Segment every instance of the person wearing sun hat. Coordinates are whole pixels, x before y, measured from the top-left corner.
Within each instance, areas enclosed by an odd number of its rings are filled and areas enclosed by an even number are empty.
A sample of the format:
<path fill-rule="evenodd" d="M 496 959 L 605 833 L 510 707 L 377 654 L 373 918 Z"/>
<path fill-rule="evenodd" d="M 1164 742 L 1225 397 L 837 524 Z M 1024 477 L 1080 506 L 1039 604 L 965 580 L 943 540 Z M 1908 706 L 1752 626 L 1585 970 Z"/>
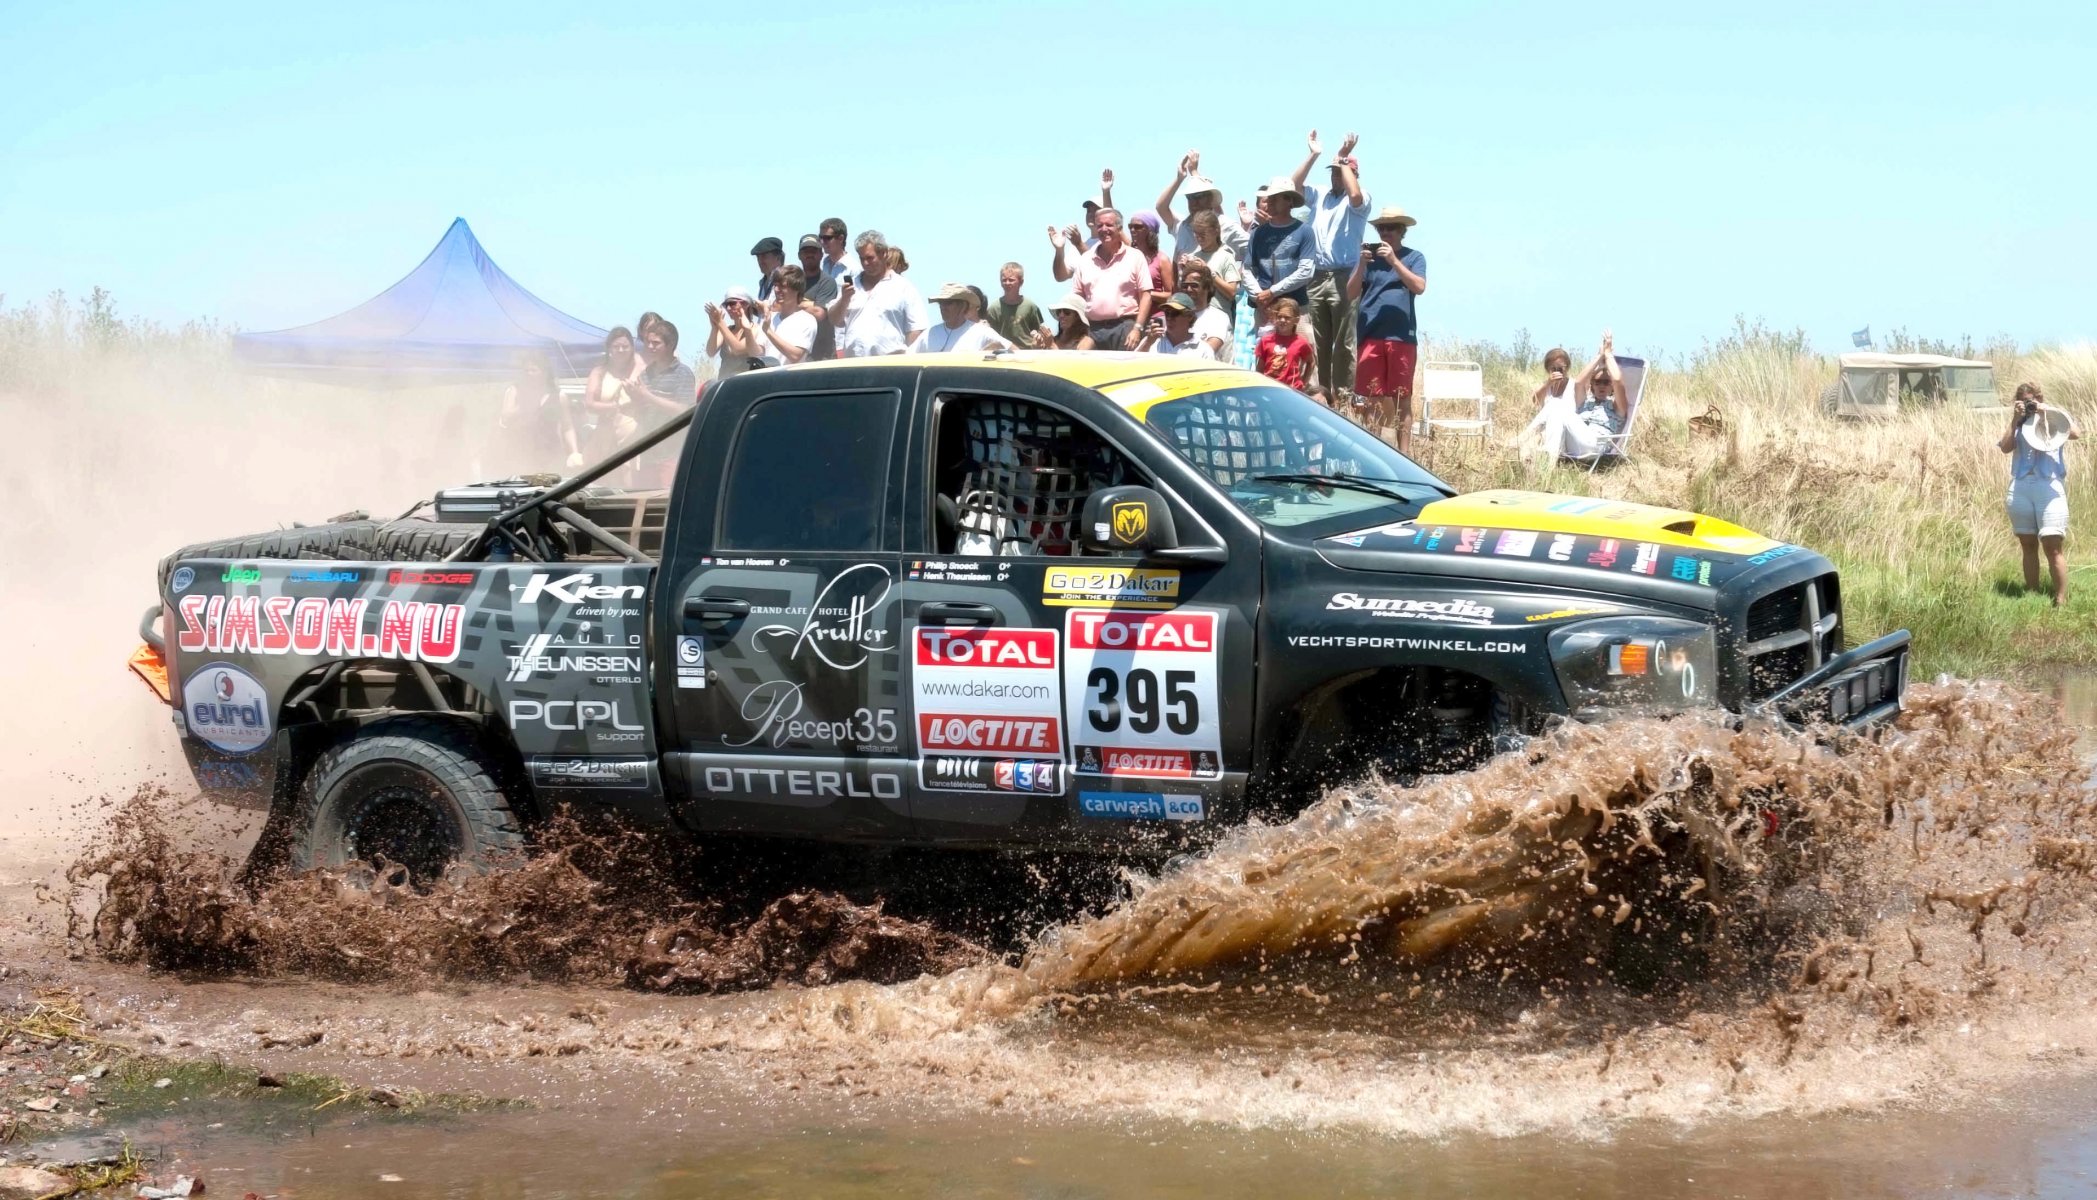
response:
<path fill-rule="evenodd" d="M 965 284 L 949 282 L 932 297 L 941 314 L 941 321 L 927 328 L 914 347 L 917 352 L 983 353 L 995 349 L 1012 349 L 1008 343 L 977 318 L 977 300 L 975 291 Z"/>
<path fill-rule="evenodd" d="M 1224 224 L 1223 192 L 1219 186 L 1199 172 L 1199 150 L 1191 150 L 1181 158 L 1175 177 L 1159 196 L 1155 210 L 1165 230 L 1174 235 L 1173 259 L 1177 262 L 1200 254 L 1199 244 L 1191 225 L 1193 217 L 1205 211 L 1217 215 L 1222 243 L 1229 247 L 1234 257 L 1242 258 L 1245 249 L 1246 231 L 1234 223 Z M 1184 191 L 1188 216 L 1183 220 L 1172 212 L 1173 199 Z"/>
<path fill-rule="evenodd" d="M 1050 306 L 1050 313 L 1056 319 L 1057 327 L 1053 332 L 1045 326 L 1034 331 L 1033 344 L 1037 349 L 1090 350 L 1096 347 L 1090 335 L 1085 302 L 1074 293 L 1065 296 Z"/>
<path fill-rule="evenodd" d="M 1355 392 L 1371 409 L 1368 422 L 1375 430 L 1396 419 L 1396 443 L 1402 453 L 1410 448 L 1413 379 L 1418 359 L 1417 297 L 1425 292 L 1427 266 L 1422 252 L 1404 245 L 1406 233 L 1417 221 L 1398 206 L 1384 206 L 1372 218 L 1373 235 L 1362 243 L 1346 285 L 1346 295 L 1357 304 L 1355 319 L 1356 360 L 1354 366 Z"/>
<path fill-rule="evenodd" d="M 2012 455 L 2012 478 L 2005 502 L 2021 551 L 2026 590 L 2040 590 L 2039 557 L 2043 547 L 2051 577 L 2053 606 L 2060 607 L 2066 603 L 2067 577 L 2064 550 L 2068 521 L 2065 445 L 2081 435 L 2069 413 L 2046 402 L 2039 384 L 2025 382 L 2016 387 L 2011 424 L 1998 443 L 1999 450 Z"/>
<path fill-rule="evenodd" d="M 1248 256 L 1243 265 L 1246 279 L 1242 292 L 1249 292 L 1265 323 L 1265 315 L 1273 300 L 1287 298 L 1302 306 L 1308 302 L 1307 289 L 1315 268 L 1310 228 L 1294 216 L 1294 210 L 1303 203 L 1303 195 L 1293 180 L 1286 176 L 1278 176 L 1265 186 L 1260 201 L 1259 223 L 1253 228 L 1248 243 Z"/>

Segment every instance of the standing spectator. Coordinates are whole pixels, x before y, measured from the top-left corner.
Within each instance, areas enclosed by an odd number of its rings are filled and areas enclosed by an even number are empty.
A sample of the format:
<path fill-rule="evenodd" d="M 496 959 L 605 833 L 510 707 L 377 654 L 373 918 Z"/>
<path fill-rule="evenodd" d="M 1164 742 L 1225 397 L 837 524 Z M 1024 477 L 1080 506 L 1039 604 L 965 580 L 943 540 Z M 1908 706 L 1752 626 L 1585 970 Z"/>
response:
<path fill-rule="evenodd" d="M 842 219 L 833 217 L 820 222 L 818 236 L 822 251 L 821 270 L 823 274 L 842 285 L 842 281 L 853 272 L 847 253 L 847 228 Z"/>
<path fill-rule="evenodd" d="M 766 365 L 791 364 L 809 360 L 815 347 L 821 323 L 806 298 L 807 278 L 801 267 L 782 266 L 775 272 L 772 295 L 762 324 L 758 327 Z"/>
<path fill-rule="evenodd" d="M 1084 302 L 1073 293 L 1051 305 L 1051 314 L 1057 319 L 1057 328 L 1053 333 L 1045 326 L 1036 330 L 1033 335 L 1033 345 L 1040 349 L 1075 350 L 1088 351 L 1096 348 L 1086 320 Z"/>
<path fill-rule="evenodd" d="M 1103 208 L 1098 215 L 1098 246 L 1078 259 L 1073 286 L 1076 294 L 1083 301 L 1092 339 L 1102 349 L 1134 349 L 1151 311 L 1151 275 L 1145 257 L 1124 241 L 1120 213 L 1112 208 Z M 1050 229 L 1051 240 L 1060 246 L 1061 231 Z"/>
<path fill-rule="evenodd" d="M 1065 226 L 1062 240 L 1051 239 L 1056 251 L 1052 260 L 1052 276 L 1058 282 L 1066 282 L 1074 276 L 1078 261 L 1083 252 L 1094 249 L 1098 242 L 1097 226 L 1099 213 L 1113 207 L 1112 194 L 1114 176 L 1111 169 L 1103 169 L 1101 179 L 1101 192 L 1099 200 L 1088 199 L 1083 202 L 1085 232 L 1080 234 L 1078 225 Z"/>
<path fill-rule="evenodd" d="M 760 275 L 756 299 L 762 301 L 770 298 L 774 274 L 785 262 L 781 239 L 774 237 L 764 237 L 755 244 L 751 252 L 755 259 Z"/>
<path fill-rule="evenodd" d="M 2062 607 L 2066 601 L 2068 572 L 2063 551 L 2069 518 L 2064 445 L 2081 436 L 2071 417 L 2063 410 L 2046 403 L 2040 386 L 2026 381 L 2016 388 L 2011 425 L 1998 442 L 1998 449 L 2012 455 L 2012 480 L 2005 500 L 2014 534 L 2020 542 L 2025 589 L 2040 590 L 2039 558 L 2042 545 L 2051 577 L 2053 607 Z"/>
<path fill-rule="evenodd" d="M 526 470 L 539 470 L 560 460 L 569 468 L 582 466 L 583 461 L 571 412 L 561 392 L 551 363 L 542 352 L 526 352 L 520 357 L 518 378 L 505 389 L 499 420 L 506 457 L 513 457 L 517 467 Z"/>
<path fill-rule="evenodd" d="M 839 329 L 838 346 L 841 357 L 863 357 L 903 353 L 927 326 L 923 298 L 900 273 L 891 268 L 890 248 L 880 231 L 870 229 L 854 241 L 861 268 L 857 276 L 846 275 L 830 311 L 830 319 Z"/>
<path fill-rule="evenodd" d="M 1341 406 L 1353 385 L 1356 335 L 1355 305 L 1346 293 L 1345 280 L 1358 264 L 1369 221 L 1370 201 L 1361 186 L 1352 152 L 1359 138 L 1353 133 L 1347 134 L 1330 168 L 1329 187 L 1304 182 L 1321 149 L 1315 129 L 1308 135 L 1309 156 L 1295 177 L 1309 206 L 1314 270 L 1308 291 L 1311 334 L 1316 353 L 1317 376 Z"/>
<path fill-rule="evenodd" d="M 1356 325 L 1359 354 L 1355 379 L 1359 395 L 1370 402 L 1370 428 L 1379 430 L 1394 419 L 1397 424 L 1396 444 L 1402 453 L 1410 453 L 1413 380 L 1418 358 L 1418 335 L 1415 298 L 1425 292 L 1427 267 L 1423 252 L 1404 246 L 1404 236 L 1416 221 L 1397 206 L 1385 206 L 1375 217 L 1375 240 L 1363 243 L 1345 288 L 1350 305 L 1358 302 Z"/>
<path fill-rule="evenodd" d="M 1173 260 L 1163 252 L 1160 242 L 1160 221 L 1154 213 L 1139 213 L 1130 218 L 1128 229 L 1130 244 L 1143 256 L 1152 276 L 1151 296 L 1153 313 L 1176 291 Z"/>
<path fill-rule="evenodd" d="M 965 284 L 947 283 L 934 297 L 941 315 L 941 322 L 928 328 L 914 348 L 922 352 L 979 353 L 995 349 L 1011 349 L 1011 345 L 977 318 L 977 302 L 975 292 Z"/>
<path fill-rule="evenodd" d="M 705 351 L 708 357 L 716 360 L 716 378 L 725 379 L 765 365 L 763 361 L 760 308 L 747 291 L 739 287 L 731 287 L 720 305 L 708 303 L 705 309 L 711 324 Z"/>
<path fill-rule="evenodd" d="M 638 432 L 657 427 L 669 418 L 692 407 L 697 401 L 697 384 L 694 372 L 677 358 L 678 329 L 668 320 L 658 320 L 642 338 L 643 370 L 626 386 L 637 407 Z M 634 486 L 645 491 L 670 487 L 681 442 L 675 438 L 642 454 L 632 466 Z"/>
<path fill-rule="evenodd" d="M 1198 252 L 1199 245 L 1195 232 L 1190 226 L 1194 217 L 1204 213 L 1214 213 L 1219 218 L 1219 232 L 1231 248 L 1234 258 L 1242 257 L 1246 241 L 1245 229 L 1234 225 L 1227 231 L 1222 230 L 1223 193 L 1214 182 L 1199 174 L 1199 152 L 1195 149 L 1182 158 L 1174 180 L 1159 197 L 1155 209 L 1166 230 L 1175 234 L 1173 256 L 1178 261 Z M 1182 190 L 1186 192 L 1187 220 L 1178 219 L 1172 211 L 1172 200 Z"/>
<path fill-rule="evenodd" d="M 1305 390 L 1309 382 L 1308 375 L 1313 363 L 1313 351 L 1310 342 L 1298 332 L 1300 305 L 1288 297 L 1278 297 L 1267 306 L 1272 322 L 1271 327 L 1259 337 L 1256 349 L 1256 362 L 1261 373 L 1299 391 Z"/>
<path fill-rule="evenodd" d="M 1205 265 L 1197 262 L 1190 265 L 1183 278 L 1184 291 L 1198 306 L 1192 329 L 1195 336 L 1208 344 L 1212 357 L 1221 362 L 1232 362 L 1234 333 L 1232 317 L 1212 303 L 1213 281 L 1211 273 Z"/>
<path fill-rule="evenodd" d="M 1273 301 L 1287 298 L 1301 310 L 1308 300 L 1307 289 L 1315 268 L 1309 227 L 1294 217 L 1293 209 L 1302 203 L 1302 195 L 1289 177 L 1278 177 L 1269 184 L 1260 203 L 1260 222 L 1251 232 L 1245 266 L 1246 285 L 1259 312 L 1271 320 Z"/>
<path fill-rule="evenodd" d="M 907 274 L 910 264 L 904 251 L 899 247 L 891 245 L 887 251 L 887 258 L 890 269 L 896 275 L 902 275 Z"/>
<path fill-rule="evenodd" d="M 1204 211 L 1194 214 L 1181 224 L 1181 229 L 1193 235 L 1195 246 L 1194 252 L 1178 259 L 1178 271 L 1182 276 L 1197 266 L 1204 268 L 1209 275 L 1212 295 L 1210 302 L 1228 317 L 1234 315 L 1242 271 L 1238 254 L 1222 239 L 1222 223 L 1217 213 Z"/>
<path fill-rule="evenodd" d="M 654 326 L 661 323 L 663 319 L 660 314 L 651 310 L 641 314 L 633 327 L 633 337 L 637 339 L 644 337 L 648 330 Z"/>
<path fill-rule="evenodd" d="M 1047 324 L 1042 311 L 1034 302 L 1020 295 L 1025 279 L 1023 266 L 1016 262 L 1007 262 L 999 271 L 1001 295 L 986 307 L 985 320 L 999 336 L 1015 346 L 1032 345 L 1034 332 Z"/>
<path fill-rule="evenodd" d="M 800 238 L 797 255 L 806 287 L 803 296 L 803 304 L 817 320 L 814 344 L 808 358 L 814 361 L 827 361 L 836 357 L 836 328 L 828 318 L 828 311 L 838 296 L 838 280 L 823 272 L 821 239 L 818 235 L 810 234 Z"/>
<path fill-rule="evenodd" d="M 605 338 L 603 359 L 593 368 L 586 384 L 583 409 L 587 431 L 587 455 L 592 458 L 603 458 L 632 437 L 639 427 L 634 398 L 627 388 L 641 368 L 636 356 L 634 335 L 623 327 L 614 327 Z M 663 322 L 660 316 L 651 312 L 643 314 L 644 327 L 652 330 Z"/>

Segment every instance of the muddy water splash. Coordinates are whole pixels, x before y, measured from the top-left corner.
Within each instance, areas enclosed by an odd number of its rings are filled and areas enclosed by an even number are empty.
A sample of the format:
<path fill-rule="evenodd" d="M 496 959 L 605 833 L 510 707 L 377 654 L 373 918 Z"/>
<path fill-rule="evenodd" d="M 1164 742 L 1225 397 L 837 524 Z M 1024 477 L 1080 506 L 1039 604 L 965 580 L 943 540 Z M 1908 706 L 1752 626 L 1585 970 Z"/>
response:
<path fill-rule="evenodd" d="M 739 921 L 718 905 L 682 899 L 656 846 L 646 836 L 593 833 L 561 820 L 542 831 L 539 852 L 502 870 L 449 877 L 426 891 L 411 888 L 385 873 L 350 877 L 326 872 L 255 877 L 234 857 L 186 845 L 171 818 L 172 796 L 148 788 L 115 811 L 102 843 L 71 864 L 68 935 L 75 946 L 110 959 L 183 970 L 415 983 L 442 978 L 610 983 L 662 991 L 720 991 L 785 982 L 816 986 L 850 978 L 890 982 L 979 961 L 983 951 L 958 937 L 828 893 L 797 892 L 774 899 L 753 920 Z"/>

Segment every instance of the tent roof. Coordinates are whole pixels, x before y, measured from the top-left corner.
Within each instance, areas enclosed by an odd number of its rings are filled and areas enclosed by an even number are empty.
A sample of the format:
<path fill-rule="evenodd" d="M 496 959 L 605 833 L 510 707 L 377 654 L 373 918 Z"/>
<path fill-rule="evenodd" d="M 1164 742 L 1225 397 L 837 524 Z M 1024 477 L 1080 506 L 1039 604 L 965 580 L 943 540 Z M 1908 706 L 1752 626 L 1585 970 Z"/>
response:
<path fill-rule="evenodd" d="M 287 330 L 235 335 L 234 356 L 259 371 L 348 384 L 384 385 L 415 381 L 487 378 L 513 373 L 521 351 L 546 352 L 562 375 L 584 374 L 600 352 L 606 331 L 577 320 L 543 302 L 514 281 L 491 260 L 462 217 L 457 218 L 430 253 L 414 270 L 377 296 L 339 315 Z"/>
<path fill-rule="evenodd" d="M 1854 368 L 1917 369 L 1951 367 L 1991 367 L 1992 363 L 1985 360 L 1970 360 L 1934 354 L 1910 354 L 1867 352 L 1841 354 L 1839 361 L 1841 368 Z"/>

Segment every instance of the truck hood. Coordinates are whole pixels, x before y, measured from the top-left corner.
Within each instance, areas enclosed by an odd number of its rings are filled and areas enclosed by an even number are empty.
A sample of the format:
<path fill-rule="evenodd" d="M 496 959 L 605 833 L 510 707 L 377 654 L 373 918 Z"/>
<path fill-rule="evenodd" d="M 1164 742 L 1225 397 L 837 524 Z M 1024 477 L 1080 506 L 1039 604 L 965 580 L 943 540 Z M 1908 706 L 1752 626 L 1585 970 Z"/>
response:
<path fill-rule="evenodd" d="M 1698 608 L 1715 608 L 1715 592 L 1735 579 L 1781 560 L 1819 556 L 1719 519 L 1692 512 L 1619 501 L 1513 490 L 1489 490 L 1430 503 L 1415 519 L 1318 539 L 1316 549 L 1330 564 L 1348 570 L 1461 576 L 1645 596 Z"/>

